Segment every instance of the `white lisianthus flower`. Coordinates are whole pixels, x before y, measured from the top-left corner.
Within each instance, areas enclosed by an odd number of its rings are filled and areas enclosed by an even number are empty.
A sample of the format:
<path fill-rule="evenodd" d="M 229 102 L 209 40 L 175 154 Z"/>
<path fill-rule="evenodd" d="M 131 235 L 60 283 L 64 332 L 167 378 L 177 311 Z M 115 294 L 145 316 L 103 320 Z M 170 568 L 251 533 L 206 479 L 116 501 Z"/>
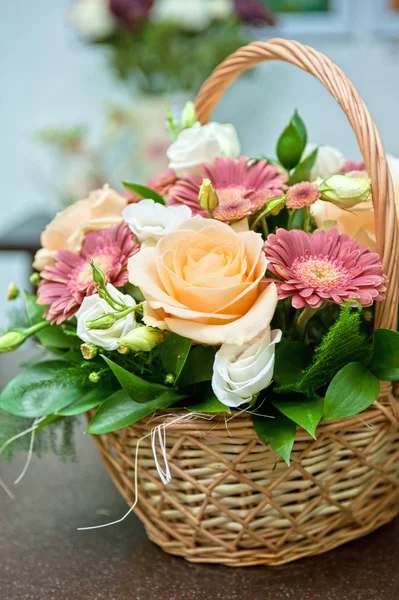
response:
<path fill-rule="evenodd" d="M 87 38 L 94 41 L 104 39 L 113 33 L 116 27 L 116 23 L 109 9 L 109 0 L 75 0 L 69 11 L 68 20 L 72 27 Z"/>
<path fill-rule="evenodd" d="M 318 151 L 315 163 L 311 171 L 310 180 L 314 181 L 320 178 L 324 180 L 333 175 L 341 172 L 345 162 L 344 154 L 338 149 L 332 146 L 323 145 L 318 146 L 316 144 L 308 143 L 304 151 L 304 157 L 308 156 L 318 147 Z"/>
<path fill-rule="evenodd" d="M 137 203 L 131 204 L 126 207 L 123 212 L 123 218 L 140 243 L 149 246 L 154 246 L 164 235 L 173 231 L 181 224 L 191 218 L 192 212 L 190 208 L 184 205 L 174 206 L 165 206 L 150 199 L 144 199 Z"/>
<path fill-rule="evenodd" d="M 200 174 L 200 168 L 203 163 L 212 163 L 216 157 L 221 157 L 238 158 L 240 154 L 240 145 L 236 131 L 233 125 L 229 124 L 220 124 L 213 122 L 202 126 L 198 121 L 191 128 L 181 131 L 176 140 L 168 149 L 167 154 L 169 161 L 169 167 L 175 171 L 178 177 L 182 177 L 185 172 Z"/>
<path fill-rule="evenodd" d="M 136 327 L 135 316 L 134 312 L 121 319 L 117 320 L 109 329 L 89 329 L 87 323 L 113 311 L 109 304 L 105 300 L 100 298 L 98 294 L 85 297 L 79 310 L 76 314 L 77 322 L 77 334 L 84 342 L 93 344 L 102 348 L 105 350 L 112 351 L 118 348 L 120 338 L 126 335 Z M 136 305 L 135 301 L 131 296 L 120 293 L 112 284 L 108 284 L 107 289 L 112 297 L 121 301 L 130 307 Z"/>
<path fill-rule="evenodd" d="M 213 391 L 222 404 L 232 407 L 237 407 L 250 401 L 257 393 L 269 386 L 273 378 L 275 354 L 275 344 L 281 341 L 282 332 L 278 330 L 271 331 L 270 326 L 244 345 L 228 344 L 223 344 L 215 356 L 212 383 Z"/>
<path fill-rule="evenodd" d="M 337 174 L 330 177 L 319 186 L 319 190 L 322 200 L 331 202 L 340 208 L 348 210 L 360 203 L 370 201 L 371 199 L 371 182 L 368 178 L 351 176 L 350 174 Z"/>

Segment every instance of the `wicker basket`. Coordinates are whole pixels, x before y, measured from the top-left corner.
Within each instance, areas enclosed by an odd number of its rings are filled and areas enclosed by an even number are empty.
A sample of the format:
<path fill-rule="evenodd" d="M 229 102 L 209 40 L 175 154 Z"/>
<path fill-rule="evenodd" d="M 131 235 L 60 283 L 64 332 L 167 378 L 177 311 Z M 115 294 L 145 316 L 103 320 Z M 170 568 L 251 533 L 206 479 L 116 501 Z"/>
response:
<path fill-rule="evenodd" d="M 135 511 L 145 525 L 149 538 L 168 552 L 195 562 L 219 563 L 232 566 L 278 565 L 309 555 L 321 553 L 370 532 L 393 519 L 399 508 L 399 453 L 398 402 L 392 394 L 391 384 L 381 383 L 381 394 L 372 407 L 357 417 L 320 424 L 315 442 L 304 430 L 298 430 L 290 467 L 279 461 L 273 451 L 259 442 L 249 416 L 237 411 L 227 423 L 225 415 L 216 415 L 209 421 L 199 420 L 172 424 L 167 430 L 167 451 L 172 477 L 171 483 L 165 487 L 160 480 L 154 462 L 150 437 L 141 442 L 138 457 L 138 483 L 139 501 Z M 265 43 L 252 43 L 227 58 L 214 72 L 201 89 L 196 105 L 200 121 L 205 123 L 226 88 L 240 73 L 263 61 L 279 59 L 291 63 L 312 74 L 322 82 L 341 106 L 353 128 L 373 184 L 377 246 L 390 282 L 386 300 L 377 306 L 375 326 L 396 329 L 398 297 L 398 244 L 396 218 L 392 184 L 379 134 L 361 98 L 341 70 L 323 55 L 296 42 L 276 39 Z M 161 421 L 152 417 L 119 431 L 96 439 L 112 478 L 130 505 L 135 501 L 134 471 L 137 441 Z M 162 420 L 171 420 L 171 416 L 161 415 Z"/>

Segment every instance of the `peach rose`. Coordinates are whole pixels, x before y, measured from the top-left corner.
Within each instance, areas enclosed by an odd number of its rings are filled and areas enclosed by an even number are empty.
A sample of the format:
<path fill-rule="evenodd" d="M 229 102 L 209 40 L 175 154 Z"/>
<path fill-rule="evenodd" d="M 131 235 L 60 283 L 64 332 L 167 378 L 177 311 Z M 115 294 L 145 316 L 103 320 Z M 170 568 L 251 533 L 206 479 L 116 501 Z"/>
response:
<path fill-rule="evenodd" d="M 85 234 L 89 231 L 103 229 L 119 224 L 122 220 L 122 213 L 127 204 L 128 200 L 106 185 L 101 189 L 91 192 L 88 198 L 74 203 L 63 211 L 58 213 L 51 223 L 47 226 L 41 236 L 41 248 L 36 255 L 33 265 L 35 269 L 40 271 L 49 265 L 53 264 L 53 259 L 56 252 L 61 249 L 65 249 L 77 254 L 80 251 Z"/>
<path fill-rule="evenodd" d="M 224 343 L 241 344 L 253 338 L 268 326 L 273 316 L 277 302 L 276 285 L 262 282 L 267 266 L 267 261 L 263 252 L 263 241 L 261 235 L 251 231 L 237 233 L 224 223 L 197 216 L 180 225 L 176 230 L 164 236 L 155 247 L 143 248 L 129 260 L 129 281 L 139 287 L 145 298 L 144 322 L 149 325 L 169 330 L 198 343 L 217 345 Z"/>

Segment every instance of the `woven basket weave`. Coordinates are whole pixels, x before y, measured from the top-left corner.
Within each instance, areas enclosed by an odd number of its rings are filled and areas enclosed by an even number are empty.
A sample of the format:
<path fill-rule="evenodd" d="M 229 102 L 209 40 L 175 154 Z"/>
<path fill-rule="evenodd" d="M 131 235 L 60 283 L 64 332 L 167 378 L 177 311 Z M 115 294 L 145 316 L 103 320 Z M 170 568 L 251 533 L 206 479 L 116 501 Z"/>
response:
<path fill-rule="evenodd" d="M 382 381 L 380 397 L 369 410 L 355 417 L 321 424 L 318 428 L 316 441 L 300 428 L 293 449 L 291 466 L 287 467 L 272 450 L 259 442 L 248 414 L 236 412 L 227 421 L 225 415 L 214 415 L 212 419 L 176 423 L 167 428 L 166 443 L 172 481 L 165 487 L 160 480 L 154 462 L 150 437 L 141 442 L 138 457 L 138 485 L 139 501 L 135 511 L 144 524 L 150 539 L 167 551 L 195 562 L 219 563 L 232 566 L 278 565 L 309 555 L 321 553 L 365 534 L 390 521 L 397 514 L 399 501 L 399 404 L 392 394 L 392 385 Z M 341 70 L 323 55 L 294 41 L 276 39 L 266 43 L 255 42 L 239 50 L 224 61 L 204 84 L 195 103 L 200 122 L 206 123 L 214 107 L 227 87 L 239 74 L 261 62 L 278 59 L 294 64 L 319 79 L 342 107 L 354 131 L 373 185 L 377 247 L 389 279 L 386 300 L 377 305 L 375 326 L 396 329 L 398 297 L 398 239 L 393 189 L 380 136 L 361 98 Z M 137 441 L 162 422 L 169 422 L 182 412 L 177 411 L 174 417 L 166 414 L 144 419 L 133 426 L 96 438 L 106 465 L 115 483 L 130 505 L 135 501 L 135 462 Z"/>

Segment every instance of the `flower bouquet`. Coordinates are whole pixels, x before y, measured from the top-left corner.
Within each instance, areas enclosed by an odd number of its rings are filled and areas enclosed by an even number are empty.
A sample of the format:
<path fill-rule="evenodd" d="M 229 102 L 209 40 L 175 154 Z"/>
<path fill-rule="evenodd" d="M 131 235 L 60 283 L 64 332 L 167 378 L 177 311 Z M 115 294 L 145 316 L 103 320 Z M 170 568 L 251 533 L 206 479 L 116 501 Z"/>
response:
<path fill-rule="evenodd" d="M 127 182 L 122 196 L 106 186 L 58 214 L 43 233 L 32 279 L 38 286 L 37 295 L 25 293 L 28 327 L 9 329 L 0 339 L 0 350 L 11 351 L 33 334 L 46 351 L 11 382 L 0 395 L 0 409 L 30 422 L 23 432 L 31 436 L 30 450 L 34 449 L 35 434 L 45 427 L 87 412 L 89 433 L 93 434 L 116 485 L 145 524 L 149 537 L 167 551 L 197 562 L 217 562 L 235 566 L 282 563 L 327 550 L 366 533 L 391 520 L 398 510 L 399 440 L 396 403 L 390 382 L 399 379 L 399 334 L 395 331 L 397 314 L 397 230 L 392 183 L 379 137 L 362 101 L 340 70 L 323 56 L 295 42 L 251 43 L 226 60 L 204 85 L 195 105 L 187 105 L 179 122 L 169 118 L 169 127 L 174 139 L 168 150 L 170 169 L 145 186 Z M 356 132 L 366 164 L 345 163 L 336 149 L 308 146 L 306 126 L 296 111 L 278 140 L 275 159 L 242 157 L 234 126 L 207 122 L 212 108 L 229 83 L 243 70 L 263 60 L 278 58 L 291 62 L 318 76 L 343 107 Z M 338 212 L 335 223 L 316 221 L 324 206 L 335 206 L 345 215 L 373 199 L 377 236 L 366 245 L 343 233 Z"/>

